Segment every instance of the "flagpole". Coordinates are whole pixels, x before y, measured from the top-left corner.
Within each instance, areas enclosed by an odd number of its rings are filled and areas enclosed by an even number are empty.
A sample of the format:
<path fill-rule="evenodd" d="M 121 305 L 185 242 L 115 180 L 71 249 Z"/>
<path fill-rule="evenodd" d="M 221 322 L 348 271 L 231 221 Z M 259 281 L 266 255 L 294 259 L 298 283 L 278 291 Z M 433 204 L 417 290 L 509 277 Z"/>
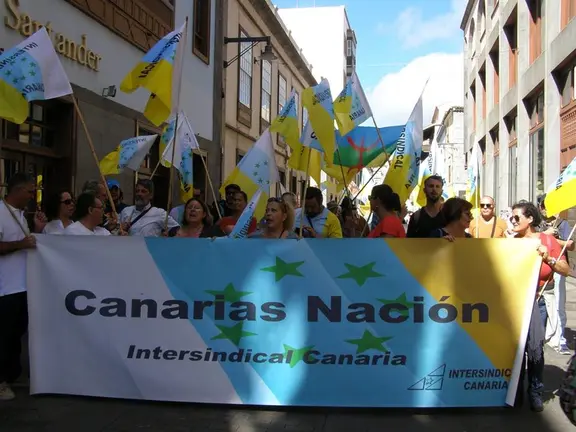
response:
<path fill-rule="evenodd" d="M 344 171 L 344 168 L 342 164 L 342 159 L 340 155 L 339 148 L 336 149 L 336 154 L 337 154 L 341 171 L 342 178 L 345 188 L 345 193 L 348 198 L 351 199 L 351 193 L 348 189 L 348 186 Z M 342 199 L 343 200 L 344 196 Z"/>
<path fill-rule="evenodd" d="M 308 158 L 306 172 L 306 181 L 305 185 L 304 194 L 302 198 L 303 201 L 305 201 L 306 194 L 309 186 L 310 180 L 309 172 L 310 168 L 311 154 L 311 149 L 309 149 L 308 152 Z M 301 205 L 300 222 L 299 239 L 302 239 L 303 235 L 303 221 L 305 209 L 305 205 Z"/>
<path fill-rule="evenodd" d="M 150 176 L 150 179 L 152 179 L 156 173 L 161 163 L 162 157 L 163 156 L 161 156 L 154 169 Z"/>
<path fill-rule="evenodd" d="M 219 219 L 223 219 L 219 208 L 218 201 L 217 196 L 216 198 L 215 190 L 214 186 L 210 177 L 209 171 L 205 160 L 203 156 L 200 153 L 200 157 L 204 166 L 204 167 L 208 181 L 213 197 L 215 205 L 215 206 Z"/>
<path fill-rule="evenodd" d="M 82 125 L 90 148 L 93 157 L 99 172 L 100 178 L 106 190 L 107 197 L 113 212 L 116 216 L 118 218 L 117 210 L 105 177 L 102 172 L 100 168 L 99 160 L 95 151 L 92 139 L 79 106 L 76 98 L 74 94 L 72 94 L 72 99 L 74 106 L 75 110 Z"/>
<path fill-rule="evenodd" d="M 165 219 L 164 224 L 164 231 L 167 231 L 168 225 L 169 213 L 171 209 L 172 203 L 174 176 L 173 167 L 174 163 L 176 146 L 177 142 L 178 134 L 179 112 L 175 119 L 175 129 L 174 127 L 175 132 L 172 144 L 171 165 L 169 169 L 169 188 L 167 206 Z"/>

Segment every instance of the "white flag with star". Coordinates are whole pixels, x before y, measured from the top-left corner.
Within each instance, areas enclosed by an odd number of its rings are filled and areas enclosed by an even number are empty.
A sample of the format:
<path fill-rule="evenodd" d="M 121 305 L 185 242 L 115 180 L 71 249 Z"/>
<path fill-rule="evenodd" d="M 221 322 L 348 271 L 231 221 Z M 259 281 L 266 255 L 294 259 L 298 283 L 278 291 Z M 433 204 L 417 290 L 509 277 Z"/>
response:
<path fill-rule="evenodd" d="M 260 188 L 268 188 L 279 180 L 279 174 L 275 159 L 275 153 L 270 130 L 266 129 L 261 136 L 249 151 L 238 164 L 237 168 Z"/>

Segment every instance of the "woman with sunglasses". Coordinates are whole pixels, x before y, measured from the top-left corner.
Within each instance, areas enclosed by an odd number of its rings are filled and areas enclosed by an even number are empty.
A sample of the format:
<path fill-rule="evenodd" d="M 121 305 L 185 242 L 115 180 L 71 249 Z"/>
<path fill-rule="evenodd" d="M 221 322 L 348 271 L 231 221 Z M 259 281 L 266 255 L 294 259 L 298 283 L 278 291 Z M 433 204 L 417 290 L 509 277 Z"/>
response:
<path fill-rule="evenodd" d="M 278 239 L 296 239 L 299 237 L 293 232 L 294 222 L 294 210 L 291 204 L 284 201 L 280 198 L 270 198 L 267 203 L 263 227 L 259 230 L 247 236 L 251 238 Z"/>
<path fill-rule="evenodd" d="M 453 241 L 457 238 L 470 238 L 473 236 L 465 231 L 468 229 L 473 218 L 472 211 L 472 204 L 464 199 L 454 197 L 445 201 L 440 211 L 445 221 L 445 226 L 441 228 L 432 231 L 429 236 L 435 238 L 443 238 L 449 241 Z"/>
<path fill-rule="evenodd" d="M 541 214 L 534 204 L 525 201 L 515 204 L 512 208 L 512 214 L 510 221 L 513 227 L 512 229 L 517 239 L 537 239 L 541 242 L 537 250 L 542 259 L 539 276 L 537 301 L 535 302 L 526 343 L 526 352 L 528 383 L 528 398 L 532 410 L 538 412 L 543 411 L 543 403 L 542 396 L 543 390 L 545 328 L 547 317 L 545 300 L 541 294 L 543 290 L 553 288 L 554 281 L 553 276 L 554 272 L 566 277 L 570 272 L 570 268 L 564 256 L 560 256 L 562 249 L 560 245 L 553 236 L 538 232 L 538 228 L 542 222 Z M 522 366 L 517 395 L 517 403 L 521 404 L 523 395 L 524 365 Z"/>
<path fill-rule="evenodd" d="M 65 228 L 73 223 L 72 217 L 75 210 L 75 204 L 70 193 L 66 190 L 50 195 L 45 202 L 45 214 L 48 220 L 42 232 L 44 234 L 62 234 Z"/>

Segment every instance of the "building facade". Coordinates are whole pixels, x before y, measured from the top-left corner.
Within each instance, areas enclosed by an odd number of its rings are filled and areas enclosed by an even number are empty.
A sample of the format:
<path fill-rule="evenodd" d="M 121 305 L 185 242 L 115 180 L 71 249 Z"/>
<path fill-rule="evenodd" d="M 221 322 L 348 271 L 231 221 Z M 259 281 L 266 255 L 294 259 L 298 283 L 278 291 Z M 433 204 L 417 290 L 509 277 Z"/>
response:
<path fill-rule="evenodd" d="M 465 124 L 464 128 L 465 156 L 469 159 L 473 144 L 478 143 L 482 152 L 482 161 L 480 185 L 482 193 L 493 196 L 500 210 L 521 199 L 534 200 L 556 180 L 561 172 L 576 155 L 576 107 L 574 85 L 576 59 L 576 0 L 469 0 L 461 25 L 464 35 Z"/>
<path fill-rule="evenodd" d="M 279 8 L 278 12 L 306 58 L 313 64 L 314 77 L 319 81 L 323 78 L 327 79 L 330 84 L 333 98 L 337 96 L 343 88 L 347 79 L 356 70 L 356 52 L 357 42 L 356 35 L 350 24 L 345 6 L 329 6 L 325 7 L 293 8 Z M 325 201 L 329 200 L 331 195 L 335 195 L 335 187 L 330 187 L 334 184 L 322 171 L 320 187 L 323 191 Z M 356 176 L 356 183 L 360 184 L 360 176 Z"/>
<path fill-rule="evenodd" d="M 237 164 L 281 110 L 294 89 L 298 104 L 299 127 L 301 131 L 305 120 L 299 97 L 304 89 L 317 83 L 312 73 L 311 65 L 307 61 L 296 43 L 289 33 L 273 5 L 267 0 L 226 0 L 226 37 L 234 38 L 270 37 L 270 44 L 276 60 L 267 60 L 262 54 L 266 48 L 266 42 L 258 43 L 250 42 L 226 43 L 224 49 L 225 56 L 224 73 L 225 123 L 223 158 L 223 180 L 231 173 Z M 289 191 L 301 194 L 305 183 L 305 174 L 291 169 L 287 165 L 291 150 L 282 139 L 273 134 L 276 160 L 280 176 L 280 183 Z M 271 194 L 279 194 L 281 189 L 279 185 L 272 186 Z"/>
<path fill-rule="evenodd" d="M 139 135 L 158 134 L 161 130 L 150 123 L 142 115 L 149 93 L 143 89 L 128 95 L 119 90 L 120 82 L 158 40 L 183 22 L 185 15 L 190 18 L 185 56 L 181 100 L 181 107 L 187 114 L 196 133 L 212 177 L 219 178 L 220 163 L 221 117 L 220 93 L 222 46 L 214 43 L 222 29 L 220 0 L 178 0 L 175 7 L 174 0 L 102 0 L 95 2 L 88 0 L 2 0 L 3 24 L 0 28 L 0 47 L 7 49 L 17 44 L 43 26 L 47 28 L 71 83 L 99 159 L 114 149 L 124 139 Z M 98 178 L 98 169 L 91 152 L 81 120 L 74 110 L 71 97 L 31 103 L 29 119 L 20 126 L 1 120 L 0 151 L 0 183 L 4 184 L 14 172 L 24 170 L 42 177 L 44 191 L 65 189 L 78 194 L 85 180 Z M 129 171 L 115 177 L 120 181 L 126 202 L 132 203 L 135 177 L 149 178 L 159 160 L 158 139 L 137 174 Z M 170 172 L 161 166 L 154 177 L 156 185 L 156 205 L 166 207 Z M 206 171 L 199 156 L 195 155 L 195 186 L 206 190 Z"/>

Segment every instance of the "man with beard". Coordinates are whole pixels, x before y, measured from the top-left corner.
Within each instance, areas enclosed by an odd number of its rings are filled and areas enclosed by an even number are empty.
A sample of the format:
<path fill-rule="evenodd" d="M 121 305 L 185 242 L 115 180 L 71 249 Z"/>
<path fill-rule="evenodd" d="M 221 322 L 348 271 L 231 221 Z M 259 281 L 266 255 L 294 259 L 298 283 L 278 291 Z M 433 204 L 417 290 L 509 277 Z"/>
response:
<path fill-rule="evenodd" d="M 493 198 L 489 196 L 483 196 L 480 202 L 480 218 L 472 220 L 468 231 L 474 238 L 506 238 L 505 234 L 508 228 L 506 222 L 495 215 L 495 203 Z"/>
<path fill-rule="evenodd" d="M 441 200 L 443 189 L 443 178 L 437 175 L 432 175 L 424 182 L 424 190 L 426 197 L 426 205 L 413 213 L 408 224 L 407 233 L 407 238 L 428 238 L 431 232 L 444 227 L 445 223 L 444 217 L 440 211 L 442 206 Z"/>
<path fill-rule="evenodd" d="M 165 225 L 167 213 L 164 209 L 152 206 L 151 201 L 154 195 L 154 184 L 152 180 L 147 179 L 143 179 L 136 182 L 135 197 L 135 205 L 127 207 L 120 213 L 120 221 L 123 232 L 133 236 L 156 237 L 164 235 Z M 172 217 L 168 216 L 167 236 L 175 236 L 180 226 Z"/>

